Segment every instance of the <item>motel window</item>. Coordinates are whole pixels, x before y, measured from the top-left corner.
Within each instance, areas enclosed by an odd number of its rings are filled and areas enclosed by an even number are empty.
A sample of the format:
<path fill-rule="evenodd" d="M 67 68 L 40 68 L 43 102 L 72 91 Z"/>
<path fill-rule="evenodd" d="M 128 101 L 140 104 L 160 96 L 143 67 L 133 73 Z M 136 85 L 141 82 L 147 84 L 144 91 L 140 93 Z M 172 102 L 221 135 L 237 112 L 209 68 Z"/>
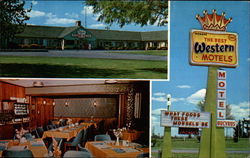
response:
<path fill-rule="evenodd" d="M 157 42 L 152 42 L 152 46 L 155 47 L 157 46 Z"/>
<path fill-rule="evenodd" d="M 116 42 L 112 41 L 111 43 L 111 47 L 112 45 L 113 47 L 116 46 Z"/>
<path fill-rule="evenodd" d="M 65 40 L 65 45 L 74 45 L 74 40 Z"/>
<path fill-rule="evenodd" d="M 120 42 L 116 42 L 116 46 L 119 47 L 123 46 L 122 45 L 122 43 Z"/>
<path fill-rule="evenodd" d="M 104 46 L 111 46 L 111 42 L 104 42 Z"/>
<path fill-rule="evenodd" d="M 101 42 L 103 41 L 99 42 L 99 46 L 103 46 L 103 42 Z"/>
<path fill-rule="evenodd" d="M 137 47 L 138 47 L 138 42 L 134 42 L 134 46 Z"/>

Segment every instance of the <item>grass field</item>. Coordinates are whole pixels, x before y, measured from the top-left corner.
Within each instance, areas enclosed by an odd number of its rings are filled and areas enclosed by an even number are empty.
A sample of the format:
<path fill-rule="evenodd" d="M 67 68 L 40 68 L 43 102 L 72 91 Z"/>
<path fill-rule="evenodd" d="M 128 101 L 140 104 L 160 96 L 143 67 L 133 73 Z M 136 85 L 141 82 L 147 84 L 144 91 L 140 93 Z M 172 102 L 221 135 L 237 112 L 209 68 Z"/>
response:
<path fill-rule="evenodd" d="M 72 58 L 62 57 L 28 57 L 6 56 L 1 56 L 0 61 L 0 77 L 33 77 L 56 78 L 120 78 L 143 79 L 167 79 L 167 61 L 152 61 L 130 60 L 122 60 L 100 59 Z"/>
<path fill-rule="evenodd" d="M 241 138 L 240 137 L 239 142 L 235 143 L 232 139 L 226 139 L 226 151 L 250 151 L 250 142 L 248 138 Z M 186 139 L 185 141 L 182 139 L 172 139 L 172 149 L 199 149 L 199 147 L 200 143 L 196 140 L 198 139 Z M 198 153 L 173 153 L 173 157 L 180 158 L 198 158 Z M 244 153 L 228 153 L 226 154 L 227 158 L 246 158 L 249 156 L 250 158 L 250 154 Z M 152 148 L 153 151 L 161 150 L 162 139 L 157 139 L 155 146 L 153 147 Z M 159 155 L 159 153 L 152 152 L 152 156 L 154 157 L 158 157 Z"/>
<path fill-rule="evenodd" d="M 108 51 L 108 53 L 122 53 L 131 54 L 135 54 L 150 55 L 154 55 L 163 56 L 167 56 L 168 52 L 167 50 L 149 50 L 145 51 L 143 50 L 139 50 L 137 51 Z"/>

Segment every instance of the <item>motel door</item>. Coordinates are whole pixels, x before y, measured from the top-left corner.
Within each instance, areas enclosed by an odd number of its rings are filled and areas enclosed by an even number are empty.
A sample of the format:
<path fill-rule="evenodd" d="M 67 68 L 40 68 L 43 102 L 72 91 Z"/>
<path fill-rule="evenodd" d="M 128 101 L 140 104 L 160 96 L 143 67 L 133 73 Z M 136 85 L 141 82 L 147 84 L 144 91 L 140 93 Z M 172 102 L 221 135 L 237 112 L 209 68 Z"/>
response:
<path fill-rule="evenodd" d="M 80 39 L 78 40 L 77 41 L 77 48 L 82 49 L 88 49 L 88 42 L 85 40 Z"/>

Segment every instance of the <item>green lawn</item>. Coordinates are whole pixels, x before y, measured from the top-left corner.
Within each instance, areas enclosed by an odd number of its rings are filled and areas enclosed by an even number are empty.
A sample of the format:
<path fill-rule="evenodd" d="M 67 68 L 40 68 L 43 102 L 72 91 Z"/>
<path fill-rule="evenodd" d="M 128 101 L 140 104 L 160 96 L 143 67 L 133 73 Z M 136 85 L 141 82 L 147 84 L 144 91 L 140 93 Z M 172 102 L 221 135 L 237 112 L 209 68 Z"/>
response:
<path fill-rule="evenodd" d="M 168 50 L 150 50 L 144 51 L 146 50 L 131 51 L 117 51 L 113 50 L 115 51 L 108 51 L 108 53 L 122 53 L 131 54 L 135 54 L 150 55 L 154 55 L 163 56 L 167 56 Z"/>
<path fill-rule="evenodd" d="M 198 152 L 197 154 L 193 153 L 172 153 L 172 158 L 196 158 L 200 157 L 198 155 Z M 226 158 L 249 158 L 250 155 L 248 154 L 240 153 L 234 154 L 236 153 L 227 153 L 226 156 Z M 152 153 L 152 158 L 157 158 L 160 156 L 156 153 Z"/>
<path fill-rule="evenodd" d="M 226 139 L 226 151 L 230 151 L 234 150 L 241 151 L 250 151 L 250 142 L 248 138 L 241 138 L 240 137 L 239 142 L 236 143 L 232 140 L 234 139 Z M 200 142 L 199 144 L 197 140 L 198 139 L 186 139 L 185 141 L 182 139 L 172 139 L 172 149 L 199 149 Z M 180 158 L 198 158 L 198 153 L 173 153 L 173 157 Z M 228 153 L 226 154 L 227 158 L 246 158 L 249 156 L 250 158 L 250 154 L 242 153 Z M 161 150 L 162 139 L 157 139 L 156 143 L 154 147 L 152 147 L 152 150 Z M 159 155 L 159 153 L 154 153 L 153 151 L 152 156 L 154 157 L 158 157 Z"/>
<path fill-rule="evenodd" d="M 7 56 L 0 56 L 0 77 L 35 77 L 58 78 L 127 78 L 138 79 L 142 78 L 153 79 L 167 79 L 167 61 L 153 61 L 131 60 L 122 60 L 100 59 L 74 58 L 64 57 L 29 57 Z"/>

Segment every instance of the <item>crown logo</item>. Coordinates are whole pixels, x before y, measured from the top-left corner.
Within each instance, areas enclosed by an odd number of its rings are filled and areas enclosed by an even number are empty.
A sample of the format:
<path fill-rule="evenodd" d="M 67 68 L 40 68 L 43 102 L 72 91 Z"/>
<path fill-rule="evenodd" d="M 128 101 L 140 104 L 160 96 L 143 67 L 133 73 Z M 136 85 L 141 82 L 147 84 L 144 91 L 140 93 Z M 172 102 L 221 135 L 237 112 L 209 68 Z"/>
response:
<path fill-rule="evenodd" d="M 197 16 L 196 14 L 196 19 L 198 19 L 202 26 L 203 30 L 221 31 L 226 31 L 226 27 L 232 20 L 232 18 L 227 19 L 225 18 L 225 14 L 223 11 L 222 15 L 217 15 L 216 13 L 216 9 L 215 11 L 214 9 L 212 14 L 208 14 L 206 9 L 203 13 L 204 16 L 202 17 L 198 14 Z"/>

